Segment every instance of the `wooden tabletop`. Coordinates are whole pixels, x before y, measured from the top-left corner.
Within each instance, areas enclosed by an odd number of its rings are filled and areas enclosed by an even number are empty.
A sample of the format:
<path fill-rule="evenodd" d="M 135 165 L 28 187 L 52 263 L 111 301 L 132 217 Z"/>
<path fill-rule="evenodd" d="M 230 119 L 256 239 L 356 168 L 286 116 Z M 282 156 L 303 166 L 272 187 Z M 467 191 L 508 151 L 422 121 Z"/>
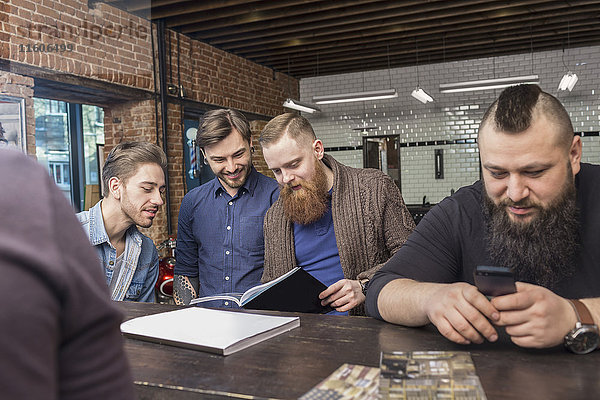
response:
<path fill-rule="evenodd" d="M 124 340 L 139 398 L 151 399 L 242 398 L 264 398 L 295 399 L 308 391 L 344 363 L 379 367 L 380 351 L 453 350 L 470 352 L 488 400 L 505 399 L 581 399 L 600 398 L 600 351 L 581 356 L 571 354 L 560 348 L 541 350 L 520 349 L 502 335 L 498 343 L 462 346 L 452 343 L 444 338 L 431 326 L 417 329 L 397 326 L 366 317 L 356 317 L 264 312 L 275 315 L 298 315 L 301 321 L 300 327 L 226 357 L 208 353 L 130 339 Z M 127 319 L 177 309 L 177 306 L 126 302 L 120 302 L 119 306 Z"/>

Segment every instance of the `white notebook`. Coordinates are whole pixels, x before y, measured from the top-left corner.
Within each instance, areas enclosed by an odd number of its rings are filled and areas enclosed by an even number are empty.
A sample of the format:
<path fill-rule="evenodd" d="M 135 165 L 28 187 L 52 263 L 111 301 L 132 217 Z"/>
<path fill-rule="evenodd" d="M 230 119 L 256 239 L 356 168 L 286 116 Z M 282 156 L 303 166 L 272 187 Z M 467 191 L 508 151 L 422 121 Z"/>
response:
<path fill-rule="evenodd" d="M 228 355 L 293 329 L 300 325 L 299 317 L 286 317 L 244 313 L 204 308 L 193 307 L 135 318 L 121 323 L 121 330 L 124 335 L 132 338 L 215 353 L 223 355 Z"/>

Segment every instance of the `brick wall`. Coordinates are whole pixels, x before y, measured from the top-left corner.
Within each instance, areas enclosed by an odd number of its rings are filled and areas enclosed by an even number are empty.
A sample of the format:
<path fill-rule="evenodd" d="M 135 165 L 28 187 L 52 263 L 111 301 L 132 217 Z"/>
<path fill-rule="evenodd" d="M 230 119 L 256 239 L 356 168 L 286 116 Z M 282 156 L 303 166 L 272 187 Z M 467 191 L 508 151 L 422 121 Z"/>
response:
<path fill-rule="evenodd" d="M 92 9 L 88 8 L 88 0 L 8 0 L 0 3 L 0 58 L 57 72 L 141 89 L 154 92 L 153 61 L 158 65 L 157 53 L 152 54 L 151 31 L 156 37 L 156 29 L 152 30 L 150 22 L 103 3 L 99 3 Z M 186 99 L 263 115 L 267 118 L 283 112 L 282 104 L 285 97 L 299 97 L 298 81 L 285 75 L 171 31 L 167 31 L 167 83 L 183 86 Z M 156 142 L 156 119 L 154 99 L 108 105 L 104 107 L 105 117 L 105 154 L 121 141 L 144 140 Z M 178 99 L 172 98 L 168 106 L 167 144 L 169 167 L 169 183 L 173 234 L 176 233 L 179 207 L 185 191 L 181 115 L 184 111 Z M 35 155 L 32 79 L 11 74 L 9 80 L 28 92 L 22 95 L 28 100 L 28 152 Z M 167 237 L 166 210 L 163 209 L 146 233 L 158 243 Z M 269 174 L 257 142 L 257 136 L 264 125 L 262 121 L 252 121 L 256 152 L 254 158 L 257 167 L 261 172 Z M 35 46 L 44 45 L 44 51 L 33 51 Z M 8 90 L 7 94 L 21 95 Z M 0 93 L 6 92 L 0 85 Z M 158 124 L 162 127 L 159 115 Z"/>
<path fill-rule="evenodd" d="M 274 178 L 274 175 L 267 165 L 263 155 L 262 148 L 259 143 L 258 139 L 262 130 L 266 125 L 267 121 L 257 121 L 259 120 L 250 122 L 252 134 L 252 141 L 255 151 L 253 155 L 253 164 L 256 169 L 263 174 L 270 177 Z"/>
<path fill-rule="evenodd" d="M 3 43 L 3 50 L 8 43 L 8 55 L 2 54 L 2 58 L 80 76 L 147 89 L 153 90 L 152 67 L 152 50 L 150 32 L 150 22 L 103 3 L 97 3 L 94 9 L 88 9 L 88 0 L 8 0 L 4 7 L 8 14 L 8 23 L 2 23 L 0 29 L 0 39 Z M 38 49 L 43 45 L 45 51 L 34 51 L 33 45 Z"/>
<path fill-rule="evenodd" d="M 545 51 L 525 54 L 425 65 L 419 65 L 420 86 L 434 97 L 435 103 L 422 104 L 409 95 L 417 83 L 417 72 L 415 67 L 365 72 L 363 85 L 363 73 L 357 73 L 301 79 L 301 100 L 310 102 L 313 96 L 390 88 L 396 88 L 399 95 L 396 99 L 327 105 L 321 105 L 322 113 L 307 115 L 319 137 L 323 140 L 325 147 L 362 146 L 363 134 L 355 128 L 365 123 L 377 125 L 377 129 L 369 131 L 367 135 L 399 135 L 401 143 L 410 143 L 439 140 L 474 140 L 483 113 L 499 94 L 500 90 L 447 94 L 439 93 L 438 84 L 501 77 L 538 74 L 542 89 L 557 96 L 570 114 L 575 131 L 600 131 L 600 100 L 599 95 L 600 45 L 566 50 L 564 57 L 568 67 L 579 76 L 579 81 L 572 92 L 557 92 L 558 83 L 566 71 L 562 61 L 562 51 Z M 407 203 L 421 203 L 424 195 L 432 203 L 437 203 L 455 189 L 470 184 L 479 178 L 479 159 L 477 146 L 474 142 L 448 145 L 401 147 L 401 164 L 402 192 Z M 583 137 L 583 162 L 600 163 L 600 137 Z M 363 167 L 363 155 L 361 149 L 330 152 L 330 154 L 345 164 L 357 167 Z M 434 179 L 434 149 L 444 149 L 444 179 Z"/>
<path fill-rule="evenodd" d="M 197 101 L 269 116 L 274 116 L 283 112 L 282 102 L 288 97 L 298 97 L 299 93 L 297 80 L 281 73 L 276 73 L 272 70 L 198 41 L 192 40 L 186 36 L 170 31 L 166 46 L 171 48 L 170 57 L 172 68 L 167 71 L 167 82 L 178 85 L 180 80 L 186 93 L 186 97 Z M 179 39 L 179 52 L 177 42 Z"/>

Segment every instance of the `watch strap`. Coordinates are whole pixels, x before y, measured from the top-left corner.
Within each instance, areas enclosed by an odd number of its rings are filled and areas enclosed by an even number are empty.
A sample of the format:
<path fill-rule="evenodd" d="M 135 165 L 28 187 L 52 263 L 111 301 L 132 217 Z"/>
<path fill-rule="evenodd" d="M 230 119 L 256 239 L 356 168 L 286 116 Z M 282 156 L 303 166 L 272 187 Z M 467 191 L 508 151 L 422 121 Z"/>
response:
<path fill-rule="evenodd" d="M 577 315 L 578 320 L 581 324 L 586 325 L 595 325 L 593 318 L 588 308 L 584 303 L 577 299 L 571 299 L 569 300 L 573 307 Z"/>
<path fill-rule="evenodd" d="M 366 297 L 367 287 L 368 282 L 369 284 L 369 280 L 368 278 L 366 279 L 359 280 L 359 281 L 363 295 L 365 295 Z"/>

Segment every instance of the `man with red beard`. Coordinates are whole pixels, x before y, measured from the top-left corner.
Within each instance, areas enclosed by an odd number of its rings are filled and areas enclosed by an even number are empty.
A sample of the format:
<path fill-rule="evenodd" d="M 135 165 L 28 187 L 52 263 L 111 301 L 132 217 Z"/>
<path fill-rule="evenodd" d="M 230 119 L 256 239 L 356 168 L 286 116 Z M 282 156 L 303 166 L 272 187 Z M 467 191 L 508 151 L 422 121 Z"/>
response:
<path fill-rule="evenodd" d="M 241 293 L 260 283 L 264 258 L 263 221 L 265 212 L 278 197 L 278 186 L 274 180 L 257 172 L 252 163 L 253 147 L 249 123 L 243 114 L 235 110 L 219 109 L 205 113 L 196 140 L 203 153 L 205 161 L 210 167 L 216 178 L 188 192 L 182 202 L 179 215 L 174 284 L 174 298 L 177 304 L 188 304 L 194 298 L 226 293 Z M 202 305 L 231 308 L 235 306 L 234 302 L 218 300 Z"/>
<path fill-rule="evenodd" d="M 165 178 L 167 162 L 164 152 L 156 144 L 145 142 L 129 142 L 119 144 L 109 154 L 102 169 L 103 199 L 87 211 L 80 212 L 77 216 L 88 236 L 91 244 L 95 247 L 103 267 L 112 300 L 125 301 L 155 302 L 154 287 L 158 277 L 158 253 L 152 240 L 138 231 L 136 225 L 147 228 L 151 226 L 160 206 L 164 203 L 162 196 L 165 190 Z"/>
<path fill-rule="evenodd" d="M 596 324 L 600 319 L 600 210 L 597 202 L 600 197 L 600 166 L 581 163 L 582 147 L 581 138 L 575 135 L 567 112 L 557 99 L 534 85 L 521 85 L 505 89 L 483 116 L 478 139 L 483 179 L 445 199 L 427 214 L 403 247 L 374 277 L 367 301 L 368 314 L 394 323 L 416 327 L 432 322 L 444 336 L 455 342 L 464 344 L 498 340 L 497 327 L 503 327 L 514 343 L 523 347 L 546 348 L 564 343 L 569 350 L 580 354 L 591 351 L 598 347 L 598 329 Z M 477 265 L 497 265 L 511 268 L 517 279 L 517 292 L 488 299 L 473 286 L 473 273 Z"/>
<path fill-rule="evenodd" d="M 275 117 L 264 128 L 259 139 L 265 160 L 277 179 L 281 189 L 279 200 L 270 208 L 265 217 L 265 262 L 262 280 L 266 282 L 278 277 L 296 266 L 301 267 L 329 287 L 319 295 L 323 305 L 329 305 L 340 313 L 364 314 L 363 305 L 367 284 L 373 275 L 403 244 L 414 227 L 414 222 L 404 203 L 398 188 L 390 177 L 378 170 L 350 168 L 339 163 L 331 156 L 324 154 L 323 143 L 317 138 L 308 120 L 295 114 L 289 113 Z"/>

